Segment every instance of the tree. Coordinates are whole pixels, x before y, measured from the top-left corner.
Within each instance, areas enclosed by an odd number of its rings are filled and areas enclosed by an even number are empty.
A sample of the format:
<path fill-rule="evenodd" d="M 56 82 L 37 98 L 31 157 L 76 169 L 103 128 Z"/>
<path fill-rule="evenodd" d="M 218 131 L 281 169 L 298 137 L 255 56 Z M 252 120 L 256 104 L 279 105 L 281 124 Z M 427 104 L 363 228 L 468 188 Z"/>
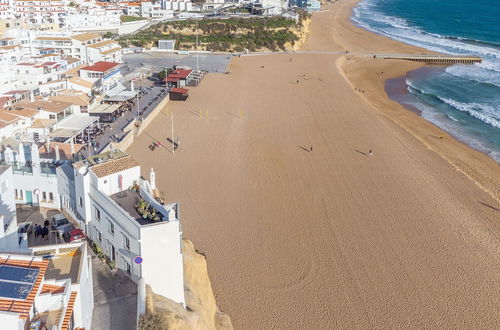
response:
<path fill-rule="evenodd" d="M 167 74 L 166 70 L 163 70 L 159 72 L 158 75 L 159 77 L 162 81 L 166 79 Z"/>

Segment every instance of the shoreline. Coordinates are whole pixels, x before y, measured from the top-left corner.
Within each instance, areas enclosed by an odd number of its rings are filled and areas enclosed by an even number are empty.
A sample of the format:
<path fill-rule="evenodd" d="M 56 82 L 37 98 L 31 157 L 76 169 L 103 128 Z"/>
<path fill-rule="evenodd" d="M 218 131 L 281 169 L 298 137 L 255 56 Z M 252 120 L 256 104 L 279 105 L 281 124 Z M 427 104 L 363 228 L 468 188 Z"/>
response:
<path fill-rule="evenodd" d="M 342 63 L 339 67 L 343 72 L 346 79 L 350 82 L 351 86 L 365 84 L 366 80 L 360 80 L 355 69 L 349 70 L 355 63 L 371 71 L 370 87 L 373 95 L 365 97 L 364 95 L 360 96 L 382 114 L 390 118 L 397 124 L 412 134 L 431 150 L 437 153 L 498 201 L 500 201 L 500 184 L 498 178 L 500 174 L 500 166 L 495 160 L 485 153 L 470 146 L 421 116 L 418 110 L 409 109 L 390 97 L 386 92 L 385 87 L 388 80 L 405 78 L 409 72 L 416 71 L 428 66 L 423 64 L 403 63 L 405 61 L 388 61 L 377 64 L 364 58 L 352 58 L 349 63 Z M 400 42 L 365 29 L 354 24 L 351 19 L 352 9 L 362 0 L 341 0 L 329 6 L 330 10 L 342 4 L 343 14 L 339 25 L 348 30 L 345 25 L 351 25 L 352 33 L 368 35 L 367 39 L 373 42 L 385 40 L 410 53 L 420 53 L 424 51 L 431 54 L 429 50 Z M 426 126 L 409 116 L 398 115 L 397 111 L 401 109 L 418 116 L 420 120 L 428 124 Z M 449 145 L 444 145 L 443 141 L 433 141 L 435 136 L 443 135 Z M 384 73 L 384 77 L 376 77 L 376 71 Z M 341 36 L 337 41 L 343 41 Z M 387 108 L 394 108 L 389 112 Z M 381 97 L 387 99 L 381 101 Z M 429 124 L 433 126 L 428 128 Z"/>

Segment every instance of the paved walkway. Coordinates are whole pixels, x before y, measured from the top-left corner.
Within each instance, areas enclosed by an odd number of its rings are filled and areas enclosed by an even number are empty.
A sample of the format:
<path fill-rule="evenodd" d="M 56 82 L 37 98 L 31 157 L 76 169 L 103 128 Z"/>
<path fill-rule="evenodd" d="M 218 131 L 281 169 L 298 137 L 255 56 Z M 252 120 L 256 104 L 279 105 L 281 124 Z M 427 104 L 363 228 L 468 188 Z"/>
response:
<path fill-rule="evenodd" d="M 121 271 L 111 272 L 107 265 L 94 256 L 92 258 L 94 293 L 94 308 L 92 322 L 92 330 L 132 330 L 136 329 L 137 299 L 137 285 L 132 281 Z"/>

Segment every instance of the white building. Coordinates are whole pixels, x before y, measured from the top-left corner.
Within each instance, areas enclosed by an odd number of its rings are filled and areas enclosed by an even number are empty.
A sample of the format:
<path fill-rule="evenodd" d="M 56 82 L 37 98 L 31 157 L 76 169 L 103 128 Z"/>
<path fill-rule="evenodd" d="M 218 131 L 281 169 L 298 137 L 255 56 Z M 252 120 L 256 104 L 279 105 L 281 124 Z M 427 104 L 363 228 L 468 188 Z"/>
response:
<path fill-rule="evenodd" d="M 45 329 L 66 329 L 83 328 L 90 329 L 93 310 L 93 292 L 92 269 L 85 242 L 70 244 L 44 246 L 31 249 L 32 255 L 8 254 L 0 254 L 0 284 L 2 288 L 0 292 L 0 323 L 3 329 L 35 329 L 35 325 L 45 324 Z"/>
<path fill-rule="evenodd" d="M 77 7 L 68 7 L 68 18 L 65 25 L 72 31 L 90 31 L 114 29 L 122 23 L 120 17 L 122 14 L 122 10 L 116 5 L 110 2 L 101 2 L 97 3 L 89 1 L 80 1 Z"/>
<path fill-rule="evenodd" d="M 120 151 L 113 151 L 90 157 L 83 161 L 73 164 L 75 175 L 76 210 L 79 214 L 78 218 L 83 219 L 87 229 L 87 235 L 103 250 L 104 254 L 108 257 L 133 280 L 137 282 L 141 277 L 157 293 L 184 305 L 184 292 L 182 250 L 182 234 L 179 221 L 179 212 L 177 203 L 161 205 L 153 196 L 156 191 L 155 186 L 154 171 L 151 177 L 151 183 L 140 178 L 140 166 L 134 159 Z M 136 207 L 140 204 L 149 210 L 150 218 L 145 218 L 139 214 Z M 63 200 L 71 198 L 69 192 L 62 192 Z"/>
<path fill-rule="evenodd" d="M 40 159 L 38 146 L 34 144 L 26 146 L 19 142 L 18 146 L 14 150 L 8 145 L 2 153 L 2 159 L 6 164 L 11 166 L 13 177 L 13 182 L 15 182 L 14 192 L 15 204 L 27 204 L 49 208 L 60 208 L 60 201 L 57 184 L 56 167 L 50 159 Z"/>
<path fill-rule="evenodd" d="M 0 239 L 5 236 L 5 231 L 11 222 L 16 222 L 16 208 L 14 196 L 15 196 L 14 187 L 14 181 L 11 167 L 8 165 L 0 165 Z M 0 244 L 0 248 L 2 248 L 1 242 Z"/>
<path fill-rule="evenodd" d="M 79 70 L 80 78 L 87 80 L 97 85 L 100 90 L 104 92 L 110 90 L 118 85 L 121 75 L 119 63 L 113 62 L 108 62 L 100 61 L 91 66 L 87 66 Z"/>

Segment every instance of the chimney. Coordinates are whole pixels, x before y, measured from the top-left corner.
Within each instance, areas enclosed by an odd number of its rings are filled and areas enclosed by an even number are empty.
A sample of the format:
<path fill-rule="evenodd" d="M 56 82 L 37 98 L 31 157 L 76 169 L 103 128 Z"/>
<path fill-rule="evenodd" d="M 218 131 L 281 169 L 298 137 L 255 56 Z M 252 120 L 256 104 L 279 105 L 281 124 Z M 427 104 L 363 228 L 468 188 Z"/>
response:
<path fill-rule="evenodd" d="M 59 161 L 60 160 L 59 145 L 56 145 L 55 148 L 55 153 L 56 161 Z"/>
<path fill-rule="evenodd" d="M 73 138 L 71 138 L 70 143 L 70 148 L 71 156 L 72 158 L 75 152 L 74 143 Z"/>
<path fill-rule="evenodd" d="M 151 168 L 150 175 L 150 186 L 152 191 L 156 189 L 156 175 L 153 169 L 154 168 Z"/>

